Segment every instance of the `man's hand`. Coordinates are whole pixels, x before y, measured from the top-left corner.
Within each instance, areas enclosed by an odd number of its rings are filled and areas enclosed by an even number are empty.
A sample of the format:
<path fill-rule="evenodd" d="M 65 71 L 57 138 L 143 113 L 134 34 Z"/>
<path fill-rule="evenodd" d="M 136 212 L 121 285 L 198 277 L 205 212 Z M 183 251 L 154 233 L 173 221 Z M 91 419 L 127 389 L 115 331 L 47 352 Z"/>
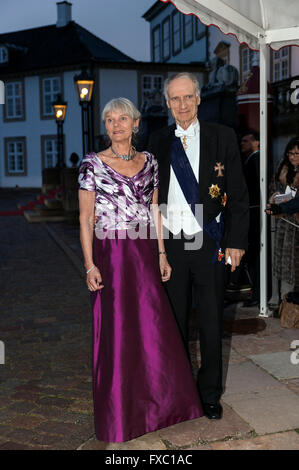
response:
<path fill-rule="evenodd" d="M 225 260 L 226 264 L 229 257 L 230 255 L 231 261 L 231 272 L 232 272 L 237 268 L 235 267 L 239 266 L 242 258 L 245 253 L 245 250 L 241 249 L 230 248 L 226 248 L 225 253 Z"/>

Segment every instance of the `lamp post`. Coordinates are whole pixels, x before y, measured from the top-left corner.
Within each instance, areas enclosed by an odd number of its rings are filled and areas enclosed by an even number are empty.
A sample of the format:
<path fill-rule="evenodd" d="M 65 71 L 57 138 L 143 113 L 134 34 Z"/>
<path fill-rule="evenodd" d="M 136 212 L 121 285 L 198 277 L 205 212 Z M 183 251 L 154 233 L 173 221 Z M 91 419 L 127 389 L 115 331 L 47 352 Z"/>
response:
<path fill-rule="evenodd" d="M 58 95 L 56 101 L 52 103 L 57 125 L 57 134 L 58 152 L 57 167 L 62 169 L 63 165 L 64 150 L 63 139 L 63 124 L 65 119 L 67 107 L 67 102 L 62 101 L 62 99 L 61 95 Z"/>
<path fill-rule="evenodd" d="M 83 151 L 83 155 L 85 155 L 89 152 L 93 150 L 93 129 L 91 117 L 91 102 L 94 84 L 94 77 L 86 72 L 88 71 L 84 71 L 79 75 L 74 76 L 74 80 L 80 105 L 82 110 L 82 129 Z"/>

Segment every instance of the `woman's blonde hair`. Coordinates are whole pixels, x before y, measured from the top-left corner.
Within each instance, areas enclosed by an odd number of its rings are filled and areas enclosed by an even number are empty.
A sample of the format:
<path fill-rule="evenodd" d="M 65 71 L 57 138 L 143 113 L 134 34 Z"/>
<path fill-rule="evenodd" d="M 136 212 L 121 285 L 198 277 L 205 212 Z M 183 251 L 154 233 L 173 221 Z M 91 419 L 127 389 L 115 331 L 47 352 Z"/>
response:
<path fill-rule="evenodd" d="M 102 112 L 102 119 L 104 123 L 106 119 L 106 115 L 111 111 L 120 111 L 124 113 L 126 115 L 130 116 L 134 121 L 140 118 L 141 114 L 139 111 L 132 102 L 128 99 L 123 97 L 119 97 L 111 100 L 106 104 Z"/>

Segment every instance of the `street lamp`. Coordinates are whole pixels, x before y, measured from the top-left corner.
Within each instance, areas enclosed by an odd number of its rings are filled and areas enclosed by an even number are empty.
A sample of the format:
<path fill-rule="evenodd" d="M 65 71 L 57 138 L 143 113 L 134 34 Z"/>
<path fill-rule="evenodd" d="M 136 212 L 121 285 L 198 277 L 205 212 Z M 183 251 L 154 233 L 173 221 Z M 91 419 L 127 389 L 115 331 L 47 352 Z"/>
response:
<path fill-rule="evenodd" d="M 67 102 L 63 101 L 61 96 L 60 93 L 57 97 L 56 101 L 52 103 L 57 125 L 57 134 L 58 154 L 57 165 L 55 165 L 59 168 L 62 168 L 63 166 L 64 149 L 63 142 L 63 124 L 65 119 L 67 107 Z"/>
<path fill-rule="evenodd" d="M 91 111 L 91 102 L 94 84 L 94 77 L 86 71 L 82 71 L 81 75 L 75 75 L 74 80 L 79 101 L 82 111 L 82 129 L 83 151 L 83 155 L 85 155 L 89 152 L 93 150 L 93 131 Z"/>

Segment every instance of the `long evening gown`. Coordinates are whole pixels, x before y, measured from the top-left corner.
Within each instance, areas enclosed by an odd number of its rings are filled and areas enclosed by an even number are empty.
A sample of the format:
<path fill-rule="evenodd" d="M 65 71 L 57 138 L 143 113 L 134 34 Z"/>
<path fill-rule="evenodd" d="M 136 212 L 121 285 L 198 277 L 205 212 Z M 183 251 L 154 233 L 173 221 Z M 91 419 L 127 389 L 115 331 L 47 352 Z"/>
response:
<path fill-rule="evenodd" d="M 126 177 L 107 165 L 94 153 L 86 155 L 82 161 L 79 174 L 79 188 L 95 192 L 95 212 L 97 219 L 93 242 L 93 261 L 101 272 L 104 289 L 90 293 L 93 312 L 93 386 L 95 431 L 98 440 L 109 442 L 123 442 L 144 434 L 184 421 L 200 417 L 203 413 L 187 356 L 161 280 L 158 259 L 158 248 L 157 239 L 133 236 L 140 227 L 149 234 L 150 230 L 150 205 L 154 188 L 158 187 L 158 171 L 156 159 L 146 151 L 144 168 L 133 177 Z M 129 223 L 133 221 L 139 224 L 134 228 Z M 117 221 L 112 215 L 118 211 Z"/>

